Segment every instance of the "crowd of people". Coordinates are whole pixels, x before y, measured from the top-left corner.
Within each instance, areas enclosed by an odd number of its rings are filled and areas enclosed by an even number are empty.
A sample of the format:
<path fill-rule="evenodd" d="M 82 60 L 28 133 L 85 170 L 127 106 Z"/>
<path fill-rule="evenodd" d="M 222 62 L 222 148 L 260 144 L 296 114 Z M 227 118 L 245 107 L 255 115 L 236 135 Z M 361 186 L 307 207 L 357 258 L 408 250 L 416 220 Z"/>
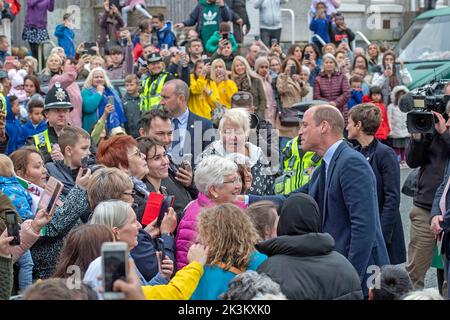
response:
<path fill-rule="evenodd" d="M 260 11 L 260 37 L 246 47 L 244 39 L 251 29 L 244 1 L 200 0 L 186 20 L 173 25 L 160 13 L 147 11 L 144 1 L 105 2 L 98 19 L 101 32 L 96 43 L 75 44 L 72 16 L 65 13 L 55 31 L 58 44 L 45 59 L 45 68 L 38 73 L 38 44 L 48 39 L 47 14 L 53 11 L 55 2 L 28 0 L 23 38 L 31 48 L 11 48 L 16 60 L 8 59 L 8 38 L 0 36 L 0 238 L 0 298 L 94 300 L 103 298 L 102 267 L 102 243 L 123 241 L 128 249 L 127 278 L 115 281 L 113 290 L 122 292 L 126 299 L 169 300 L 266 299 L 345 299 L 350 300 L 443 299 L 437 292 L 421 289 L 435 250 L 436 239 L 447 226 L 446 205 L 450 167 L 447 163 L 450 134 L 445 119 L 439 113 L 434 137 L 410 135 L 398 103 L 413 80 L 405 64 L 386 46 L 352 47 L 354 36 L 339 11 L 340 1 L 314 0 L 311 6 L 311 42 L 284 47 L 281 41 L 281 0 L 255 0 L 253 6 Z M 412 217 L 412 235 L 407 254 L 400 212 L 400 168 L 420 167 Z M 45 192 L 50 177 L 64 183 L 56 210 L 50 213 L 39 207 L 39 196 Z M 164 197 L 174 196 L 174 201 L 160 222 L 146 219 L 154 194 Z M 14 210 L 20 223 L 20 245 L 11 246 L 4 212 Z M 78 288 L 67 288 L 75 266 L 79 269 Z M 139 26 L 131 27 L 128 23 L 131 10 L 140 13 Z M 446 255 L 436 257 L 447 262 Z"/>

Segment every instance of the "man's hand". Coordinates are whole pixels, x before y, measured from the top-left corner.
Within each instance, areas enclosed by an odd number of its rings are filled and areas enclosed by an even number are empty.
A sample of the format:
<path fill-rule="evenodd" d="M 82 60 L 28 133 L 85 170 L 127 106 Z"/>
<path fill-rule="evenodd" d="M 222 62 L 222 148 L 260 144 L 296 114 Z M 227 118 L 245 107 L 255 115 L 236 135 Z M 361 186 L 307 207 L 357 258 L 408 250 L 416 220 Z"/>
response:
<path fill-rule="evenodd" d="M 88 185 L 89 179 L 91 175 L 91 171 L 88 167 L 86 170 L 86 173 L 83 175 L 84 168 L 80 168 L 76 178 L 75 184 L 81 188 L 85 190 L 86 190 Z"/>
<path fill-rule="evenodd" d="M 52 147 L 52 151 L 50 155 L 53 161 L 57 161 L 60 160 L 60 161 L 64 160 L 64 157 L 62 153 L 59 145 L 58 144 L 54 144 Z"/>
<path fill-rule="evenodd" d="M 181 167 L 179 167 L 177 172 L 176 173 L 175 179 L 179 182 L 185 187 L 187 187 L 191 186 L 193 177 L 192 168 L 189 167 L 189 170 L 187 170 Z"/>
<path fill-rule="evenodd" d="M 240 19 L 236 20 L 236 23 L 242 26 L 244 22 L 242 18 L 238 18 Z"/>
<path fill-rule="evenodd" d="M 120 280 L 116 280 L 113 285 L 113 291 L 123 292 L 126 300 L 146 300 L 142 290 L 141 283 L 138 276 L 136 272 L 136 267 L 134 262 L 132 258 L 129 258 L 128 263 L 128 270 L 127 277 L 126 281 Z"/>
<path fill-rule="evenodd" d="M 185 25 L 182 23 L 177 23 L 174 25 L 174 29 L 179 29 L 184 27 Z"/>
<path fill-rule="evenodd" d="M 174 269 L 174 264 L 172 260 L 167 256 L 166 255 L 163 261 L 162 259 L 161 268 L 161 274 L 166 280 L 170 280 L 171 275 L 172 276 Z"/>
<path fill-rule="evenodd" d="M 76 54 L 77 52 L 80 56 L 85 49 L 84 42 L 83 42 L 79 44 L 76 50 Z"/>
<path fill-rule="evenodd" d="M 437 215 L 432 218 L 431 224 L 430 228 L 435 235 L 436 237 L 440 235 L 443 230 L 441 226 L 441 224 L 443 221 L 443 215 Z"/>
<path fill-rule="evenodd" d="M 223 7 L 224 5 L 224 0 L 217 0 L 216 3 L 219 7 Z"/>
<path fill-rule="evenodd" d="M 446 124 L 446 122 L 442 115 L 440 113 L 433 111 L 432 111 L 434 115 L 438 120 L 437 124 L 436 122 L 435 124 L 435 128 L 437 132 L 441 135 L 447 131 L 448 130 Z"/>
<path fill-rule="evenodd" d="M 166 233 L 172 234 L 175 230 L 177 226 L 177 217 L 175 212 L 173 208 L 170 207 L 168 211 L 163 219 L 161 223 L 160 230 L 161 234 Z"/>

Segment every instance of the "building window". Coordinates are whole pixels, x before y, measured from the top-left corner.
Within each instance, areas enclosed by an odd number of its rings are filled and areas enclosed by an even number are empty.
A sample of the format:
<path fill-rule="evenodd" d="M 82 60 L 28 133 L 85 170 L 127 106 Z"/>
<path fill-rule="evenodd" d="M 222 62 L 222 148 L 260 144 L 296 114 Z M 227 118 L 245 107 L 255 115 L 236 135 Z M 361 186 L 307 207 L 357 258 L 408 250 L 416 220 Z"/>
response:
<path fill-rule="evenodd" d="M 390 20 L 383 20 L 383 29 L 388 29 L 392 28 L 390 26 Z"/>

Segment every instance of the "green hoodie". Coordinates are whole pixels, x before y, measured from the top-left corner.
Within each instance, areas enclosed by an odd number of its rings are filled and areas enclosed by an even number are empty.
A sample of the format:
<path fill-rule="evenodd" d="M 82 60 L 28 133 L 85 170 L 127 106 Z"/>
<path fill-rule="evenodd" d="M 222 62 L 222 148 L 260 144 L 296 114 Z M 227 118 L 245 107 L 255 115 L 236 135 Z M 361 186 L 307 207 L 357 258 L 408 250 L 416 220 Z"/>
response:
<path fill-rule="evenodd" d="M 205 45 L 209 39 L 215 32 L 219 30 L 219 7 L 214 3 L 207 3 L 207 0 L 199 0 L 199 4 L 203 6 L 203 11 L 201 19 L 201 32 L 200 37 Z"/>
<path fill-rule="evenodd" d="M 205 47 L 206 51 L 213 54 L 217 51 L 219 43 L 219 41 L 221 38 L 219 31 L 216 31 L 207 41 Z M 229 41 L 231 42 L 232 48 L 232 53 L 236 53 L 238 49 L 238 47 L 237 43 L 233 34 L 229 33 Z"/>

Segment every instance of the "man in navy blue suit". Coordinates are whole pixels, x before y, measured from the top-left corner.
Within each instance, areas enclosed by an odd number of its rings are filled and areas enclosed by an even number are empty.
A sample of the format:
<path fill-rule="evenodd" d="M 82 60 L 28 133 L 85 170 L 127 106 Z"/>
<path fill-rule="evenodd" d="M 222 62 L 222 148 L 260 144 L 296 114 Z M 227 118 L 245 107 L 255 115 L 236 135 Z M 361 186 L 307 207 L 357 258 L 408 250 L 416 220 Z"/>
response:
<path fill-rule="evenodd" d="M 172 119 L 173 139 L 172 145 L 168 148 L 168 153 L 176 164 L 181 163 L 184 154 L 192 154 L 193 156 L 191 160 L 196 159 L 203 151 L 215 138 L 216 131 L 213 127 L 213 123 L 207 119 L 196 115 L 190 112 L 187 105 L 187 101 L 189 100 L 190 90 L 186 83 L 178 79 L 167 81 L 161 92 L 161 99 L 160 104 L 163 106 L 164 110 L 168 112 Z"/>
<path fill-rule="evenodd" d="M 323 160 L 322 164 L 314 173 L 309 183 L 294 192 L 303 192 L 313 196 L 319 205 L 322 221 L 322 231 L 331 234 L 335 240 L 335 250 L 347 257 L 359 274 L 363 290 L 367 296 L 368 288 L 365 280 L 375 271 L 370 266 L 382 266 L 390 263 L 382 234 L 379 217 L 376 188 L 376 180 L 373 172 L 367 160 L 358 152 L 354 150 L 343 141 L 344 120 L 339 110 L 332 106 L 326 105 L 312 107 L 305 112 L 300 130 L 301 138 L 301 146 L 303 150 L 315 152 L 321 156 Z"/>

